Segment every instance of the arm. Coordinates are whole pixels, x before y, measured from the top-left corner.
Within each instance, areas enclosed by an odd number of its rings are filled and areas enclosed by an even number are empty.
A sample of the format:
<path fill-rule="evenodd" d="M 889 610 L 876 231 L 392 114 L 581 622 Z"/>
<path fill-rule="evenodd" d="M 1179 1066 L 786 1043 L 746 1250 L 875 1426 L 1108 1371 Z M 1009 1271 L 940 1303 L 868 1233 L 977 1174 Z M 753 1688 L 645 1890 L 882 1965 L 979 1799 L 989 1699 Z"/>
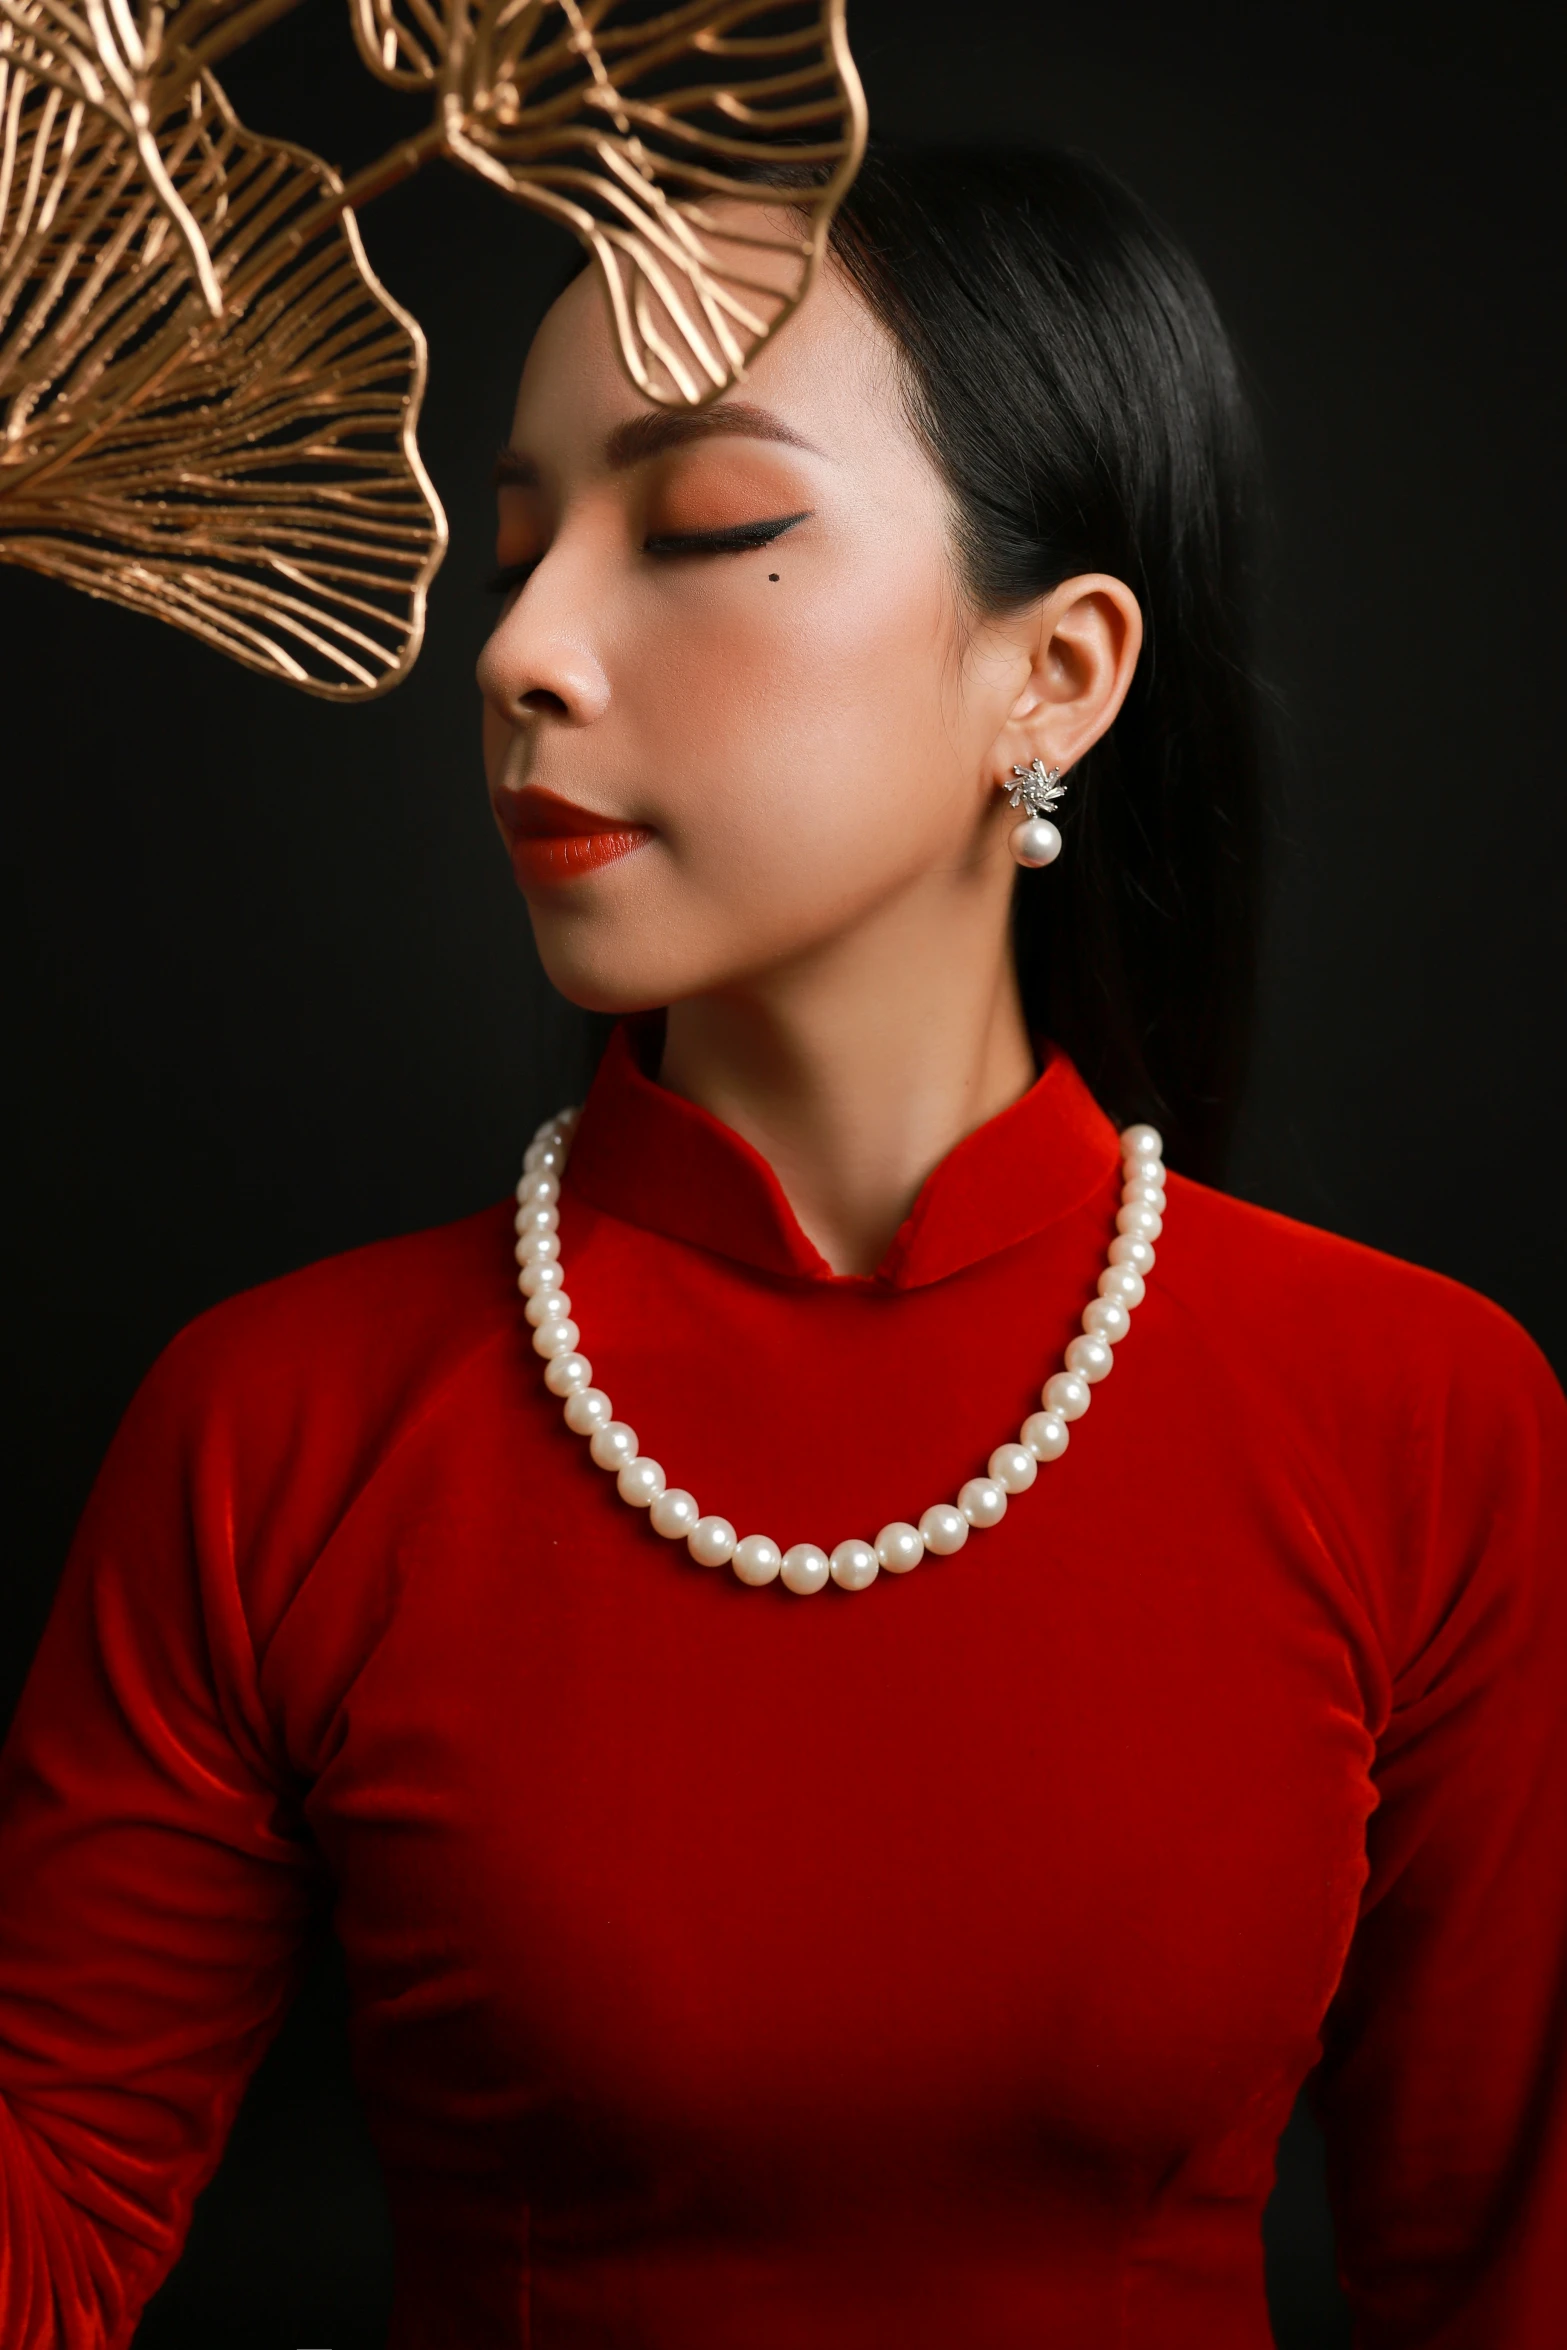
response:
<path fill-rule="evenodd" d="M 204 1407 L 206 1353 L 186 1337 L 165 1354 L 131 1407 L 93 1492 L 0 1763 L 0 2340 L 8 2350 L 123 2350 L 146 2300 L 178 2256 L 196 2194 L 215 2167 L 245 2084 L 292 1997 L 321 1883 L 262 1704 L 235 1557 L 234 1479 L 228 1439 Z"/>
<path fill-rule="evenodd" d="M 1400 1479 L 1415 1498 L 1399 1539 L 1398 1583 L 1381 1630 L 1395 1679 L 1375 1773 L 1380 1803 L 1368 1827 L 1369 1876 L 1346 1974 L 1329 2015 L 1315 2100 L 1327 2135 L 1329 2175 L 1358 2350 L 1553 2350 L 1567 2338 L 1567 1539 L 1567 1407 L 1542 1359 L 1505 1318 L 1490 1311 L 1467 1333 L 1464 1366 L 1420 1418 Z"/>

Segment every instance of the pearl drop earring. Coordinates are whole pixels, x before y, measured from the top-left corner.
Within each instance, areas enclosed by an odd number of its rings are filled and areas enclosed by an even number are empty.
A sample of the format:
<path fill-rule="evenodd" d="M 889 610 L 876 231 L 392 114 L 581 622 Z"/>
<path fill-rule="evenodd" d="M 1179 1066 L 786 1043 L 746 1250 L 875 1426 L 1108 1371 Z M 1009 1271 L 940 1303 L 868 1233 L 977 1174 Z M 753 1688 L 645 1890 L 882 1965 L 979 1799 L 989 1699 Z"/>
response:
<path fill-rule="evenodd" d="M 1064 795 L 1065 786 L 1059 780 L 1062 771 L 1054 766 L 1047 771 L 1037 756 L 1028 768 L 1013 765 L 1010 806 L 1026 805 L 1028 818 L 1014 828 L 1009 837 L 1010 852 L 1021 867 L 1038 868 L 1052 863 L 1061 851 L 1062 835 L 1046 814 Z"/>

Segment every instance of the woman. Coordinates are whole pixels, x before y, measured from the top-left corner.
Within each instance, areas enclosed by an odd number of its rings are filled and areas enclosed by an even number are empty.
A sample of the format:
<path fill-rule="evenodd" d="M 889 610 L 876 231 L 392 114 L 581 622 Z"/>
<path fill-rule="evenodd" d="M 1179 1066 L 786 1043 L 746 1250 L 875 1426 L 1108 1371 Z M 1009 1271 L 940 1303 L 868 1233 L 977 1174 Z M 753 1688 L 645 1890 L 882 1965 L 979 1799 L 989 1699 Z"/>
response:
<path fill-rule="evenodd" d="M 1563 2092 L 1563 1399 L 1518 1328 L 1457 1286 L 1206 1189 L 1233 1094 L 1245 1003 L 1254 752 L 1240 613 L 1244 426 L 1229 352 L 1193 269 L 1101 175 L 1068 159 L 957 155 L 872 164 L 836 226 L 833 267 L 742 389 L 701 416 L 650 415 L 622 383 L 592 285 L 568 286 L 534 343 L 499 479 L 502 613 L 480 663 L 490 790 L 554 984 L 619 1021 L 586 1103 L 537 1138 L 516 1204 L 299 1273 L 202 1318 L 148 1377 L 97 1486 L 4 1757 L 0 2157 L 9 2235 L 0 2338 L 28 2349 L 128 2341 L 328 1907 L 348 1958 L 355 2062 L 397 2225 L 396 2345 L 1038 2345 L 1210 2350 L 1267 2342 L 1258 2224 L 1280 2127 L 1317 2056 L 1347 2283 L 1366 2344 L 1533 2350 L 1567 2318 Z"/>

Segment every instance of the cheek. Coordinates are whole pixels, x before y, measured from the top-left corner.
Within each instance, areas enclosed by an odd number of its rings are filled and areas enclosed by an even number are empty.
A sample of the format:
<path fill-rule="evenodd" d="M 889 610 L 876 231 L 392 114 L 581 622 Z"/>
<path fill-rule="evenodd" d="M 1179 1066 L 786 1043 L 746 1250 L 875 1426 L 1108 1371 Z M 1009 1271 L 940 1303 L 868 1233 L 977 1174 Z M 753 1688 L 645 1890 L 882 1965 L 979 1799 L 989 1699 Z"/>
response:
<path fill-rule="evenodd" d="M 483 758 L 486 775 L 491 782 L 495 781 L 502 760 L 512 738 L 514 730 L 494 709 L 487 700 L 481 703 L 481 735 Z"/>
<path fill-rule="evenodd" d="M 746 577 L 718 581 L 668 631 L 661 654 L 634 695 L 645 738 L 659 737 L 657 793 L 672 847 L 706 870 L 720 863 L 752 872 L 759 888 L 776 891 L 792 871 L 803 877 L 858 853 L 895 807 L 912 817 L 918 804 L 950 807 L 962 755 L 943 702 L 951 633 L 950 593 L 944 568 L 921 548 L 895 560 L 848 568 L 810 550 L 791 557 L 784 542 L 746 565 Z"/>

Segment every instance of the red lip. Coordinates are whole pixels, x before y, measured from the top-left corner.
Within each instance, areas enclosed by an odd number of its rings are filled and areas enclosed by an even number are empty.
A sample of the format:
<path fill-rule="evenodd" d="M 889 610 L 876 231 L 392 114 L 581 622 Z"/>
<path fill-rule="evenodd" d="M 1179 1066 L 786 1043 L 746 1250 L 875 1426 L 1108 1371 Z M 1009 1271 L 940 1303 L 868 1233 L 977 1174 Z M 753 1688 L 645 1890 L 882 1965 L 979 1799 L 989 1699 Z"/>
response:
<path fill-rule="evenodd" d="M 523 887 L 547 886 L 583 876 L 613 862 L 653 837 L 652 829 L 586 809 L 541 786 L 528 786 L 502 803 L 502 819 L 511 840 L 513 867 Z"/>

